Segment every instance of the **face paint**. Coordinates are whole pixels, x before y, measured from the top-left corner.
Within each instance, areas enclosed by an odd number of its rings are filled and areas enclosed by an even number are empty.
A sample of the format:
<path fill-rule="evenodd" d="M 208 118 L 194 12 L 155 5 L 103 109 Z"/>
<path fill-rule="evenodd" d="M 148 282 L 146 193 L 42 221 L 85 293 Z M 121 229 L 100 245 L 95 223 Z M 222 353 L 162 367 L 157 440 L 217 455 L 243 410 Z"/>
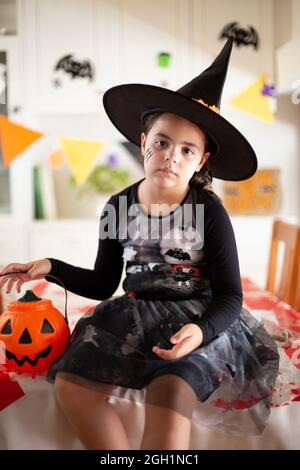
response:
<path fill-rule="evenodd" d="M 153 152 L 151 148 L 148 148 L 145 153 L 145 162 L 147 163 L 152 156 L 153 156 Z"/>

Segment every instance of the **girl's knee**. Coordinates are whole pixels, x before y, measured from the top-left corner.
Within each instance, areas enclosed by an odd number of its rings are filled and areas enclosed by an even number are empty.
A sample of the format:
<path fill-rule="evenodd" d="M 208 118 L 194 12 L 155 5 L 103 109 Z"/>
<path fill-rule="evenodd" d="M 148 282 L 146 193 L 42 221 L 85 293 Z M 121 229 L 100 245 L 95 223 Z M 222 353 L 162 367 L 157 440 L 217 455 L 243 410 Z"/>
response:
<path fill-rule="evenodd" d="M 146 397 L 146 403 L 152 404 L 158 406 L 175 411 L 190 419 L 197 402 L 197 398 L 195 392 L 187 382 L 179 376 L 173 375 L 166 375 L 155 378 L 149 385 Z"/>
<path fill-rule="evenodd" d="M 57 374 L 55 381 L 55 391 L 56 397 L 61 405 L 67 404 L 65 405 L 69 407 L 74 406 L 79 406 L 83 401 L 87 407 L 90 404 L 100 404 L 108 399 L 108 394 L 103 392 L 103 393 L 97 391 L 77 384 L 62 377 Z"/>

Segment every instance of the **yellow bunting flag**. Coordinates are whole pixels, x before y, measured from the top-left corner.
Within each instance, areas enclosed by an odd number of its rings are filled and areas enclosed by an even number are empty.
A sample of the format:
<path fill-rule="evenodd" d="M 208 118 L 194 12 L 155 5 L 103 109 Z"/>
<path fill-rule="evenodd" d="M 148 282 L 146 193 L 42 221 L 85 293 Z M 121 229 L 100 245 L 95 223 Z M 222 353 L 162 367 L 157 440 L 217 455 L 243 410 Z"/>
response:
<path fill-rule="evenodd" d="M 62 145 L 65 153 L 69 162 L 72 173 L 75 180 L 79 185 L 85 182 L 91 172 L 93 168 L 99 153 L 102 149 L 105 144 L 104 142 L 96 141 L 90 141 L 71 139 L 60 139 Z"/>
<path fill-rule="evenodd" d="M 256 82 L 251 85 L 241 93 L 228 102 L 233 106 L 255 117 L 263 120 L 267 122 L 274 122 L 274 115 L 272 111 L 272 105 L 271 101 L 272 99 L 264 90 L 268 88 L 267 81 L 267 77 L 263 74 Z"/>
<path fill-rule="evenodd" d="M 0 116 L 0 127 L 1 145 L 4 163 L 7 166 L 9 166 L 13 160 L 21 154 L 24 150 L 38 139 L 44 135 L 38 132 L 33 131 L 18 124 L 14 123 L 4 116 Z"/>
<path fill-rule="evenodd" d="M 62 167 L 64 164 L 66 158 L 65 155 L 61 149 L 60 149 L 53 152 L 49 155 L 49 162 L 50 166 L 54 169 L 58 169 Z"/>

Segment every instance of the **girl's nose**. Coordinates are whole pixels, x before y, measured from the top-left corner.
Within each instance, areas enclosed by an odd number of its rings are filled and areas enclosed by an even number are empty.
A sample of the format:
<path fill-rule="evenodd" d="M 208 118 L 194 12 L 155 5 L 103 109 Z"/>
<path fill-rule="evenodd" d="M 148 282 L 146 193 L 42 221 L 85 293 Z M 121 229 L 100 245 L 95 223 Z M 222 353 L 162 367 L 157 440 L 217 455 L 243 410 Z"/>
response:
<path fill-rule="evenodd" d="M 177 163 L 178 159 L 177 152 L 175 151 L 171 151 L 166 155 L 165 156 L 165 160 L 170 163 L 170 162 L 175 163 Z"/>

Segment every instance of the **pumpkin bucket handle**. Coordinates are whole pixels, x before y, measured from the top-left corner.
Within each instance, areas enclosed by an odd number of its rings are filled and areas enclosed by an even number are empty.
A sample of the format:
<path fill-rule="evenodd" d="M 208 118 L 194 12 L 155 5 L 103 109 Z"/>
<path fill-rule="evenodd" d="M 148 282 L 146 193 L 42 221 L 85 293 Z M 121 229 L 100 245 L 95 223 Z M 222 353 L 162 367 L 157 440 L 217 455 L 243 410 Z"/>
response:
<path fill-rule="evenodd" d="M 69 325 L 69 322 L 67 312 L 67 291 L 65 286 L 61 280 L 55 276 L 47 274 L 46 276 L 54 279 L 64 288 L 65 292 L 65 310 L 64 317 L 67 325 Z M 0 277 L 5 275 L 27 273 L 24 271 L 15 271 L 7 273 L 3 274 L 0 274 Z"/>

